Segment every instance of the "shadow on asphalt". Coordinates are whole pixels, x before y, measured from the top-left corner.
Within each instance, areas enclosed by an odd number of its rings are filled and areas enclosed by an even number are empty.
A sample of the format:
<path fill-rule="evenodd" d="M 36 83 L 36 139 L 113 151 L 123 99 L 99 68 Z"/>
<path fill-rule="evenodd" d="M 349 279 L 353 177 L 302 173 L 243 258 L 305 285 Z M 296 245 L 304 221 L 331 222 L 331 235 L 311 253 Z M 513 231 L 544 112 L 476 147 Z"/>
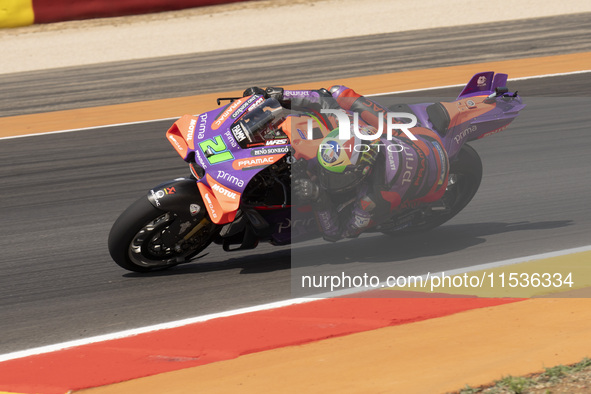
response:
<path fill-rule="evenodd" d="M 370 263 L 400 262 L 424 257 L 444 255 L 466 249 L 486 242 L 486 236 L 518 231 L 547 230 L 565 227 L 573 224 L 572 220 L 531 222 L 527 221 L 509 223 L 495 222 L 468 224 L 446 225 L 426 233 L 396 237 L 383 235 L 377 235 L 332 243 L 324 242 L 308 246 L 304 244 L 294 244 L 292 248 L 284 247 L 280 250 L 268 253 L 258 253 L 255 248 L 249 256 L 232 257 L 231 252 L 221 256 L 228 256 L 228 259 L 202 262 L 197 261 L 175 267 L 171 269 L 144 274 L 128 273 L 122 276 L 129 277 L 145 277 L 181 275 L 227 270 L 240 268 L 240 274 L 255 274 L 290 269 L 293 262 L 299 267 L 326 265 L 340 265 L 355 262 Z M 207 249 L 201 256 L 206 257 Z"/>

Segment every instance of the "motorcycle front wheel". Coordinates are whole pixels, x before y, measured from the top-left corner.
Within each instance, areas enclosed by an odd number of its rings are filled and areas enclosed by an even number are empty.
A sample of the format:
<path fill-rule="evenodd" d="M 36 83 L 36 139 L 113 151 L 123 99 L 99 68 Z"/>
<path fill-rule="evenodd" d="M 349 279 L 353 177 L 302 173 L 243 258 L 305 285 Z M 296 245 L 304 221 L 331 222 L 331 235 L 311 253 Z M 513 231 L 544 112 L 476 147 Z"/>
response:
<path fill-rule="evenodd" d="M 125 269 L 136 272 L 146 272 L 164 269 L 186 262 L 207 247 L 214 238 L 217 226 L 209 221 L 206 213 L 183 223 L 179 226 L 179 219 L 174 212 L 168 212 L 158 209 L 151 204 L 147 197 L 142 197 L 126 209 L 119 217 L 113 225 L 108 238 L 108 246 L 111 257 L 120 266 Z M 179 236 L 179 232 L 185 233 L 184 237 Z M 204 213 L 206 208 L 201 207 Z"/>

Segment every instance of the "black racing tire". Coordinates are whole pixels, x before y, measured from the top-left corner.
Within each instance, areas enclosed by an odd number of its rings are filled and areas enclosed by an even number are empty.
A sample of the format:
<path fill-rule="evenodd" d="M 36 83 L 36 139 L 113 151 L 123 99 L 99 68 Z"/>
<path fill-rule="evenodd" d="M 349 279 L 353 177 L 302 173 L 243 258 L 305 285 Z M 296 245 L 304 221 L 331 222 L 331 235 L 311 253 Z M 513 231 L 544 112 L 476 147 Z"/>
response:
<path fill-rule="evenodd" d="M 461 149 L 455 159 L 450 164 L 450 177 L 455 177 L 455 184 L 449 185 L 442 199 L 448 199 L 451 209 L 442 213 L 435 212 L 430 215 L 418 220 L 409 226 L 400 230 L 383 231 L 384 234 L 395 236 L 409 235 L 429 231 L 443 224 L 451 219 L 466 207 L 473 198 L 478 190 L 481 183 L 483 172 L 482 162 L 476 150 L 469 145 L 465 144 Z"/>
<path fill-rule="evenodd" d="M 111 257 L 121 267 L 128 270 L 141 273 L 169 268 L 186 261 L 207 247 L 211 242 L 215 234 L 216 225 L 209 222 L 200 231 L 203 239 L 200 239 L 188 249 L 177 251 L 171 248 L 164 247 L 161 238 L 163 233 L 176 219 L 174 213 L 160 210 L 153 206 L 145 195 L 128 207 L 119 217 L 112 226 L 108 239 L 108 246 Z"/>

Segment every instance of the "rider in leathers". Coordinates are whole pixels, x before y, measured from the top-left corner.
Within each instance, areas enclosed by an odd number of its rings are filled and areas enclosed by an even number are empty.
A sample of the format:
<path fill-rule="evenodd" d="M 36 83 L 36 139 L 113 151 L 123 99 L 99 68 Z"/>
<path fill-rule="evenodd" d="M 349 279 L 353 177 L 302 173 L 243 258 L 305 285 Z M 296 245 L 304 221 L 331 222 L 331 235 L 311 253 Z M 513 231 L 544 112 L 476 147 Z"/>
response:
<path fill-rule="evenodd" d="M 298 203 L 310 203 L 314 209 L 318 223 L 325 239 L 333 242 L 343 238 L 354 238 L 367 229 L 393 216 L 391 212 L 423 203 L 436 201 L 442 197 L 447 185 L 449 166 L 448 159 L 439 135 L 431 130 L 423 127 L 414 127 L 409 130 L 416 139 L 412 140 L 398 129 L 394 129 L 392 139 L 388 140 L 384 131 L 380 138 L 370 141 L 353 138 L 347 142 L 340 141 L 336 150 L 347 149 L 352 161 L 343 172 L 337 173 L 327 170 L 326 163 L 306 163 L 304 171 L 295 176 L 292 186 L 292 195 Z M 350 114 L 357 112 L 359 119 L 359 128 L 366 134 L 376 134 L 379 126 L 379 117 L 385 117 L 388 109 L 344 86 L 336 85 L 327 90 L 287 90 L 280 88 L 248 88 L 243 95 L 259 94 L 276 99 L 285 107 L 297 111 L 313 111 L 317 114 L 323 110 L 343 110 Z M 337 212 L 337 207 L 331 197 L 336 193 L 356 193 L 355 202 L 347 207 L 348 212 Z M 338 127 L 338 119 L 332 115 L 323 115 L 330 129 Z M 322 162 L 324 156 L 321 151 L 317 160 Z M 357 142 L 365 146 L 354 147 Z M 351 155 L 354 151 L 359 153 Z"/>

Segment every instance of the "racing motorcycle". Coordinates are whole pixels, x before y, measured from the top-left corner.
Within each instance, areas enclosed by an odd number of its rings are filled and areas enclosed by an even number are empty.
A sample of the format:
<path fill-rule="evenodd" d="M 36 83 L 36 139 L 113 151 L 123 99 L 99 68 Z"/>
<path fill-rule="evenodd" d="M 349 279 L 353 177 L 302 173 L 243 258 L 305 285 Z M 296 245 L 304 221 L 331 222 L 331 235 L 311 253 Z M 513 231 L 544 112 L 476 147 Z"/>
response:
<path fill-rule="evenodd" d="M 128 270 L 142 272 L 166 268 L 191 261 L 212 242 L 219 244 L 228 252 L 255 248 L 260 241 L 281 245 L 321 236 L 311 208 L 297 207 L 297 215 L 293 215 L 290 192 L 292 168 L 299 159 L 293 148 L 307 136 L 321 140 L 331 131 L 318 126 L 318 118 L 312 114 L 286 115 L 282 106 L 274 99 L 255 94 L 230 100 L 229 104 L 196 116 L 185 115 L 176 121 L 165 135 L 179 155 L 189 164 L 190 176 L 175 179 L 155 187 L 125 210 L 115 222 L 109 234 L 108 245 L 111 256 L 118 265 Z M 517 93 L 510 93 L 506 86 L 507 74 L 482 72 L 473 76 L 455 101 L 402 105 L 390 109 L 414 114 L 418 125 L 439 133 L 449 158 L 450 167 L 447 188 L 442 198 L 438 201 L 407 206 L 395 212 L 393 216 L 370 230 L 396 236 L 433 229 L 451 219 L 467 205 L 478 190 L 482 176 L 482 163 L 476 151 L 466 143 L 505 130 L 525 106 Z M 311 152 L 307 157 L 313 157 L 317 152 Z"/>

